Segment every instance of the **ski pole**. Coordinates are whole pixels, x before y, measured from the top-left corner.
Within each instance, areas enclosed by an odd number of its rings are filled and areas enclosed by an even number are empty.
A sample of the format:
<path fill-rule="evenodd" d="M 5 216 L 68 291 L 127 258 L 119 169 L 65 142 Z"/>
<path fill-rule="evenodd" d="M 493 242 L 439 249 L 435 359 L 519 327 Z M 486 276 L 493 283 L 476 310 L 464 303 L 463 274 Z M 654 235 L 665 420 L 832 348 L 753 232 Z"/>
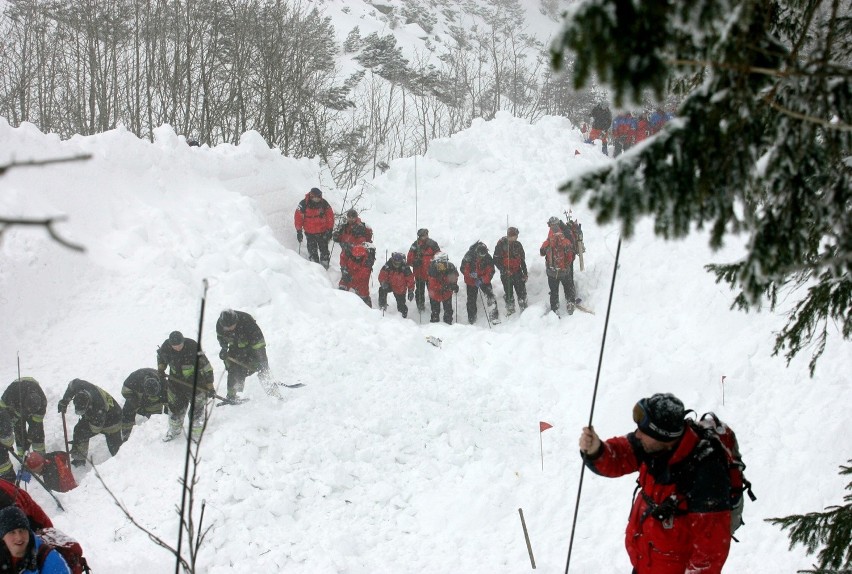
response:
<path fill-rule="evenodd" d="M 611 309 L 613 294 L 619 259 L 621 246 L 621 238 L 619 237 L 615 259 L 604 327 L 593 393 L 588 425 L 590 427 L 592 426 L 596 397 L 598 389 L 604 349 Z M 567 558 L 566 563 L 565 574 L 569 572 L 571 556 L 572 552 L 578 512 L 582 488 L 585 466 L 583 463 L 581 469 L 575 506 Z"/>
<path fill-rule="evenodd" d="M 480 299 L 483 305 L 484 314 L 485 314 L 489 329 L 493 328 L 492 327 L 490 319 L 488 312 L 488 309 L 486 305 L 482 291 L 479 287 L 477 289 L 479 293 Z"/>
<path fill-rule="evenodd" d="M 21 377 L 20 360 L 20 353 L 18 352 L 16 356 L 17 360 L 18 387 L 20 416 L 18 421 L 20 426 L 19 431 L 21 442 L 18 446 L 20 449 L 22 444 L 26 444 L 27 440 L 26 439 L 27 434 L 26 431 L 26 422 L 24 414 L 23 382 Z M 21 478 L 20 472 L 16 477 L 15 484 L 16 488 L 19 487 Z"/>

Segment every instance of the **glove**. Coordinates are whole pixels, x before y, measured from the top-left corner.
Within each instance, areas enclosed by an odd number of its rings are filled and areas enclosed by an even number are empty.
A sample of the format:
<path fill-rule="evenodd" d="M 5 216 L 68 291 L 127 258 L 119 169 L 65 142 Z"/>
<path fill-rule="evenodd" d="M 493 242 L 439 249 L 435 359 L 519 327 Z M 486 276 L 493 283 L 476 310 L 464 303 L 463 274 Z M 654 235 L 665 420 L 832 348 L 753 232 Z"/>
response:
<path fill-rule="evenodd" d="M 301 230 L 297 230 L 297 235 L 296 233 L 297 239 L 297 240 L 299 243 L 303 242 L 303 231 Z"/>
<path fill-rule="evenodd" d="M 522 274 L 522 281 L 525 282 L 527 281 L 528 277 L 525 273 L 523 276 Z"/>
<path fill-rule="evenodd" d="M 450 290 L 455 293 L 458 293 L 459 289 L 459 287 L 457 284 L 453 284 L 449 286 L 449 288 Z"/>
<path fill-rule="evenodd" d="M 477 288 L 481 287 L 483 283 L 482 280 L 477 278 L 475 281 L 475 284 Z"/>
<path fill-rule="evenodd" d="M 471 272 L 470 275 L 471 278 L 476 279 L 478 278 L 478 274 L 475 272 Z"/>
<path fill-rule="evenodd" d="M 228 355 L 228 351 L 226 348 L 222 348 L 219 353 L 219 357 L 222 361 L 226 360 Z"/>
<path fill-rule="evenodd" d="M 385 291 L 388 292 L 391 290 L 390 284 L 386 283 L 382 283 L 381 285 L 380 283 L 380 288 Z"/>
<path fill-rule="evenodd" d="M 16 477 L 17 480 L 22 481 L 26 483 L 29 483 L 32 477 L 31 473 L 27 471 L 23 470 L 19 470 Z"/>
<path fill-rule="evenodd" d="M 409 290 L 407 295 L 408 301 L 412 301 L 414 298 L 415 294 L 414 290 Z"/>
<path fill-rule="evenodd" d="M 68 401 L 67 401 L 63 399 L 58 402 L 58 412 L 63 414 L 66 413 L 68 405 Z"/>
<path fill-rule="evenodd" d="M 80 459 L 76 460 L 73 460 L 71 464 L 75 467 L 82 467 L 86 465 L 86 460 L 84 459 Z"/>

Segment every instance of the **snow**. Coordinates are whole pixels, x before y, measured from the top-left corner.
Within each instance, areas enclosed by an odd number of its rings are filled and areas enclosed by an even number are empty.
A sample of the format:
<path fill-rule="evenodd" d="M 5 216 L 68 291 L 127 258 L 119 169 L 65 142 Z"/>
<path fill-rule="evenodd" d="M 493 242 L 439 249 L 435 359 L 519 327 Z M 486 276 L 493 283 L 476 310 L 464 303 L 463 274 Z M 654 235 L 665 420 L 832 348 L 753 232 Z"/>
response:
<path fill-rule="evenodd" d="M 5 385 L 17 376 L 16 355 L 20 356 L 21 374 L 40 380 L 50 403 L 45 423 L 49 450 L 63 449 L 62 422 L 54 407 L 71 378 L 84 377 L 119 398 L 122 381 L 134 369 L 155 364 L 155 349 L 175 328 L 196 337 L 204 278 L 209 282 L 201 340 L 224 390 L 215 339 L 215 318 L 228 306 L 252 313 L 266 334 L 273 373 L 284 381 L 306 383 L 275 402 L 250 377 L 244 406 L 213 408 L 203 448 L 194 518 L 205 500 L 204 526 L 211 527 L 198 558 L 200 572 L 267 571 L 318 573 L 518 572 L 531 568 L 517 510 L 522 507 L 538 572 L 564 572 L 581 464 L 576 442 L 589 417 L 619 234 L 615 227 L 598 227 L 584 205 L 569 206 L 556 189 L 562 181 L 608 160 L 562 118 L 547 118 L 534 125 L 504 114 L 432 145 L 425 156 L 396 160 L 385 174 L 363 186 L 362 217 L 373 228 L 379 255 L 371 291 L 376 304 L 379 264 L 394 250 L 407 250 L 418 227 L 426 227 L 457 266 L 469 245 L 482 238 L 492 249 L 508 224 L 517 226 L 528 256 L 530 309 L 507 319 L 500 299 L 501 324 L 489 330 L 482 312 L 476 325 L 466 325 L 464 289 L 458 298 L 459 325 L 419 323 L 416 307 L 404 321 L 392 305 L 385 315 L 338 289 L 337 247 L 329 271 L 307 261 L 295 240 L 292 212 L 309 188 L 319 185 L 338 213 L 347 190 L 334 189 L 316 161 L 283 158 L 252 131 L 237 145 L 191 148 L 166 125 L 151 144 L 122 130 L 62 141 L 27 124 L 14 129 L 0 119 L 0 163 L 93 154 L 90 161 L 12 169 L 0 178 L 0 214 L 33 218 L 64 215 L 55 231 L 87 250 L 79 255 L 50 240 L 44 230 L 14 227 L 2 234 L 0 372 Z M 604 437 L 632 431 L 632 405 L 655 392 L 672 392 L 697 412 L 715 411 L 736 430 L 758 500 L 748 504 L 725 571 L 767 574 L 807 567 L 813 562 L 800 548 L 788 553 L 786 535 L 762 519 L 839 504 L 845 483 L 837 468 L 849 458 L 844 407 L 852 403 L 850 348 L 834 333 L 813 379 L 808 378 L 807 355 L 790 364 L 772 355 L 773 335 L 784 323 L 784 315 L 731 312 L 731 294 L 703 270 L 704 263 L 734 259 L 742 253 L 742 240 L 730 239 L 722 252 L 711 254 L 705 233 L 672 243 L 655 238 L 647 221 L 622 245 L 594 413 L 595 426 Z M 91 440 L 91 452 L 104 481 L 140 524 L 175 545 L 185 443 L 162 443 L 168 420 L 159 415 L 140 423 L 118 455 L 110 459 L 102 436 Z M 79 539 L 95 572 L 149 573 L 173 570 L 174 559 L 124 518 L 90 468 L 76 471 L 81 486 L 60 496 L 65 513 L 33 482 L 27 488 L 62 530 Z M 635 481 L 585 476 L 570 571 L 628 572 L 623 533 Z M 585 272 L 576 271 L 577 294 L 596 314 L 547 315 L 547 284 L 538 248 L 547 235 L 546 219 L 571 207 L 585 228 Z M 442 338 L 441 348 L 428 344 L 427 335 Z M 539 421 L 554 425 L 540 435 Z"/>

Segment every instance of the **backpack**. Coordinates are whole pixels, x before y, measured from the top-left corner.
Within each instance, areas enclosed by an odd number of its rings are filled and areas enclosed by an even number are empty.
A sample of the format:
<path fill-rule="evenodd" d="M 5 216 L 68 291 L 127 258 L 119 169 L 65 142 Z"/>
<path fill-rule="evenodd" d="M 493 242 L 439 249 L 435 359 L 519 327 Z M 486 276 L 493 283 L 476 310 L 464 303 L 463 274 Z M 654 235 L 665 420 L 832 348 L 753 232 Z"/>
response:
<path fill-rule="evenodd" d="M 568 222 L 560 221 L 560 227 L 564 236 L 568 238 L 571 241 L 573 250 L 577 253 L 585 253 L 585 248 L 583 244 L 583 234 L 581 224 L 577 221 L 573 219 L 569 219 Z"/>
<path fill-rule="evenodd" d="M 742 459 L 735 433 L 728 425 L 723 422 L 711 411 L 701 416 L 699 420 L 690 424 L 700 437 L 707 439 L 718 449 L 722 450 L 728 463 L 729 474 L 731 485 L 730 501 L 731 511 L 731 533 L 734 540 L 733 533 L 744 523 L 742 518 L 744 502 L 743 492 L 747 492 L 751 501 L 755 501 L 756 497 L 752 490 L 750 481 L 745 478 L 744 471 L 746 466 Z"/>
<path fill-rule="evenodd" d="M 63 557 L 69 568 L 72 574 L 82 574 L 91 572 L 83 553 L 81 545 L 74 539 L 55 528 L 45 528 L 36 532 L 42 539 L 42 544 L 39 548 L 37 556 L 37 565 L 40 571 L 43 566 L 47 556 L 51 550 L 55 550 Z"/>

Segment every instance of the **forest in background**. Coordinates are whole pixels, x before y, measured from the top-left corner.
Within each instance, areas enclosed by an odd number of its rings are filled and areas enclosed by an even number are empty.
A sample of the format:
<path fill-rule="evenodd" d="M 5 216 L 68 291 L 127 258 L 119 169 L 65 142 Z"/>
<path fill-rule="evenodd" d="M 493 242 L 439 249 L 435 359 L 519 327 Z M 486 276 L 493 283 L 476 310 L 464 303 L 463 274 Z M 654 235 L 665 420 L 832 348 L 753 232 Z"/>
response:
<path fill-rule="evenodd" d="M 63 136 L 96 134 L 122 126 L 140 137 L 152 138 L 153 130 L 164 123 L 201 144 L 237 143 L 242 133 L 254 129 L 287 157 L 319 157 L 342 189 L 382 172 L 392 159 L 425 152 L 431 139 L 446 137 L 469 126 L 474 118 L 490 119 L 501 110 L 532 121 L 546 115 L 563 115 L 578 123 L 586 119 L 599 89 L 572 90 L 570 65 L 558 75 L 549 68 L 549 46 L 526 30 L 525 13 L 518 0 L 419 3 L 406 0 L 399 6 L 376 6 L 389 32 L 362 34 L 358 26 L 339 34 L 322 6 L 279 0 L 51 0 L 13 0 L 5 4 L 0 21 L 0 114 L 13 125 L 31 121 L 44 132 Z M 424 49 L 407 58 L 393 31 L 415 23 L 428 35 Z M 542 0 L 538 10 L 552 19 L 557 31 L 559 2 Z M 436 34 L 439 17 L 450 33 Z"/>

